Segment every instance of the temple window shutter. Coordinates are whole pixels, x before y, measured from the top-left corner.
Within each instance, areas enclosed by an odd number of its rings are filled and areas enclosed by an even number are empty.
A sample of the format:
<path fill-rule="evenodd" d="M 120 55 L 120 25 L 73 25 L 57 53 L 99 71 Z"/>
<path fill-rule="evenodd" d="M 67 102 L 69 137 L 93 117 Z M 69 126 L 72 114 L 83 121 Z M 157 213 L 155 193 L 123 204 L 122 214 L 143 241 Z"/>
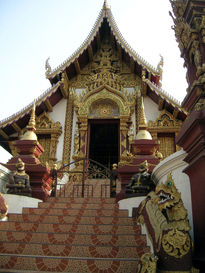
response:
<path fill-rule="evenodd" d="M 158 133 L 158 139 L 160 142 L 159 148 L 159 152 L 161 152 L 163 156 L 163 158 L 165 158 L 174 153 L 175 152 L 176 152 L 175 138 L 175 134 L 173 133 Z"/>

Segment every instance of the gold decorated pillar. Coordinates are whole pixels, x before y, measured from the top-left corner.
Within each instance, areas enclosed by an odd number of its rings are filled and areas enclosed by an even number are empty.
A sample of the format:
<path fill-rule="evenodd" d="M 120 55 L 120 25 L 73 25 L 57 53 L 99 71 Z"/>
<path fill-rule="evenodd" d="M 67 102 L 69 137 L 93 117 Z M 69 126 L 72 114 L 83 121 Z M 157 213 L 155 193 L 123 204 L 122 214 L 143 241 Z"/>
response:
<path fill-rule="evenodd" d="M 70 163 L 71 149 L 72 136 L 73 120 L 73 94 L 70 92 L 68 95 L 67 101 L 66 112 L 65 122 L 64 137 L 63 157 L 63 163 L 66 165 Z"/>
<path fill-rule="evenodd" d="M 79 130 L 80 144 L 80 150 L 79 155 L 81 158 L 85 158 L 87 154 L 87 150 L 88 134 L 88 121 L 87 117 L 83 118 L 85 117 L 80 117 L 79 120 L 80 126 Z"/>
<path fill-rule="evenodd" d="M 50 150 L 49 160 L 50 162 L 48 163 L 52 163 L 52 164 L 56 162 L 57 158 L 56 160 L 56 153 L 57 145 L 59 141 L 58 142 L 59 135 L 57 134 L 53 134 L 51 135 Z"/>
<path fill-rule="evenodd" d="M 129 128 L 128 127 L 129 118 L 127 117 L 121 117 L 120 120 L 120 157 L 126 154 L 127 154 L 127 137 Z"/>

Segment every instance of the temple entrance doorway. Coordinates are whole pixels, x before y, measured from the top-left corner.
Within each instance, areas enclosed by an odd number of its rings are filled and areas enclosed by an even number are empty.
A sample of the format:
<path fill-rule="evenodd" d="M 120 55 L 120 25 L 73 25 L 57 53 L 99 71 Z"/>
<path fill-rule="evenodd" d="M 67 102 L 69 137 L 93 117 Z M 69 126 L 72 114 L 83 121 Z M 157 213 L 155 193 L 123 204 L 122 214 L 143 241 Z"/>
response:
<path fill-rule="evenodd" d="M 118 163 L 119 153 L 119 120 L 90 120 L 89 123 L 89 158 L 98 162 L 111 169 L 112 169 L 112 164 L 117 163 Z"/>

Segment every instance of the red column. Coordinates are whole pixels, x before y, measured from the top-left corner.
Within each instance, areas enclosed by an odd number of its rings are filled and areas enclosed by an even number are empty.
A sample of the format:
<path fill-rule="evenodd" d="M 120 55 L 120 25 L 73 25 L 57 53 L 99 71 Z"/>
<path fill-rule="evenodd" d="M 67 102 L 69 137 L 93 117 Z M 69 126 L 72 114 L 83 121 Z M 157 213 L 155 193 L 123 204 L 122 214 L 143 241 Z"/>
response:
<path fill-rule="evenodd" d="M 184 148 L 187 153 L 188 154 L 184 160 L 189 164 L 184 171 L 188 175 L 190 179 L 191 188 L 192 208 L 193 214 L 194 236 L 194 254 L 193 261 L 197 268 L 205 268 L 205 109 L 200 109 L 199 111 L 193 110 L 184 123 L 179 134 L 177 138 L 177 144 Z"/>

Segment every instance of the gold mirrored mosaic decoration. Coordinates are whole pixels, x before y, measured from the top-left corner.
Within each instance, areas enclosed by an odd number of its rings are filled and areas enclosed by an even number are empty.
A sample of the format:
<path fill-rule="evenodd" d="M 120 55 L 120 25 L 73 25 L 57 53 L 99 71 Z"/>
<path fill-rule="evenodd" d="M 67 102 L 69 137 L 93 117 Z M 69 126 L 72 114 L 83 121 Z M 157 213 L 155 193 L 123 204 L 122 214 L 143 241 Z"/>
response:
<path fill-rule="evenodd" d="M 89 118 L 119 118 L 120 116 L 119 110 L 117 104 L 114 102 L 106 99 L 104 100 L 100 100 L 93 103 L 90 107 L 89 114 Z"/>

